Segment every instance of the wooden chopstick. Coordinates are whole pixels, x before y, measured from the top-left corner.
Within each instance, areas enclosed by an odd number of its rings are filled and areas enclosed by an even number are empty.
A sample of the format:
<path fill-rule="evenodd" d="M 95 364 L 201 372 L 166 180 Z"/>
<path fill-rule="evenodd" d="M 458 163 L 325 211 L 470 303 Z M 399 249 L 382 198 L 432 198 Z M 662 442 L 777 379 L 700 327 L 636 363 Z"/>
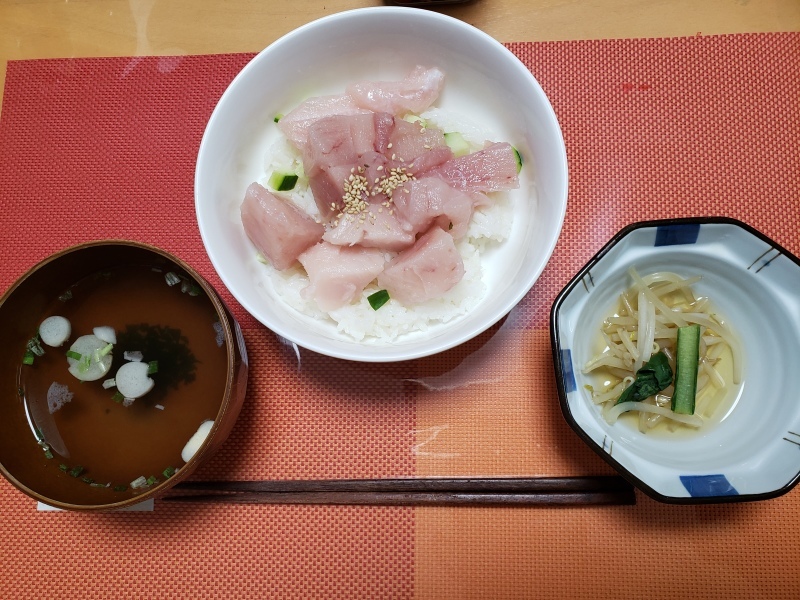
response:
<path fill-rule="evenodd" d="M 455 506 L 474 505 L 635 505 L 635 494 L 631 485 L 616 475 L 560 478 L 436 478 L 320 480 L 234 481 L 190 481 L 177 484 L 163 500 L 185 502 L 247 503 L 268 504 L 314 504 L 424 506 L 447 505 Z"/>

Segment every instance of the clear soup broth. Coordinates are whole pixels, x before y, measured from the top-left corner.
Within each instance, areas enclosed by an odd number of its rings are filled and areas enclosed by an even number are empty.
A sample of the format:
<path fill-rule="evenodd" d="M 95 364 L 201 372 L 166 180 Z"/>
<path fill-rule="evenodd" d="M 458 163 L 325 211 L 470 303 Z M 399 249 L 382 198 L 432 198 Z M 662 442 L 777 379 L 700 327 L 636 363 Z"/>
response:
<path fill-rule="evenodd" d="M 170 477 L 185 464 L 180 453 L 203 421 L 215 420 L 225 393 L 228 351 L 214 305 L 203 290 L 182 274 L 180 283 L 167 284 L 167 270 L 141 264 L 102 269 L 78 280 L 44 306 L 39 321 L 54 314 L 68 318 L 72 327 L 71 336 L 60 348 L 42 346 L 45 354 L 35 357 L 32 365 L 18 363 L 18 390 L 29 426 L 29 443 L 38 445 L 44 458 L 40 467 L 28 474 L 27 486 L 62 502 L 78 504 L 103 504 L 119 502 L 141 493 Z M 113 361 L 108 373 L 97 381 L 80 381 L 68 371 L 67 351 L 74 340 L 100 326 L 114 327 L 117 338 L 112 350 Z M 140 352 L 144 362 L 157 361 L 157 371 L 150 376 L 154 382 L 152 390 L 128 405 L 114 387 L 104 388 L 103 381 L 114 376 L 125 361 L 124 352 Z M 73 397 L 52 413 L 48 404 L 48 390 L 54 382 L 67 386 Z M 142 476 L 150 482 L 142 488 L 130 485 Z"/>

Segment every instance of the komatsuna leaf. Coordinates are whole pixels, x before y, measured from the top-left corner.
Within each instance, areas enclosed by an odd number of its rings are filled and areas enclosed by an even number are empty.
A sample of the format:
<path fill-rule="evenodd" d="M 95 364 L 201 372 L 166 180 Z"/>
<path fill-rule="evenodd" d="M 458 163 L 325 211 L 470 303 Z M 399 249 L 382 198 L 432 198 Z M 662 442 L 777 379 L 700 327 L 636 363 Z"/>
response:
<path fill-rule="evenodd" d="M 658 352 L 651 357 L 649 361 L 642 366 L 637 372 L 635 381 L 627 388 L 623 392 L 617 401 L 617 404 L 628 401 L 641 401 L 661 391 L 670 385 L 673 380 L 673 372 L 668 362 L 666 355 L 662 352 Z"/>

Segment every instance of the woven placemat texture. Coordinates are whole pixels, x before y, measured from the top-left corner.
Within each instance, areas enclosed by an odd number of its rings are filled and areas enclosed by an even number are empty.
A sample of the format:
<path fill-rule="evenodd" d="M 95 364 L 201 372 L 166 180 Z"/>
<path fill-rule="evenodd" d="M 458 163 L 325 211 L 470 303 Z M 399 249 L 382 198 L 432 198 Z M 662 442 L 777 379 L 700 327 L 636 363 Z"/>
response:
<path fill-rule="evenodd" d="M 747 222 L 799 254 L 800 178 L 800 33 L 680 38 L 508 44 L 541 82 L 563 127 L 570 167 L 570 197 L 563 233 L 540 281 L 504 322 L 475 341 L 439 356 L 396 365 L 357 365 L 300 352 L 300 358 L 242 310 L 222 285 L 205 254 L 194 217 L 193 168 L 204 125 L 224 88 L 253 55 L 38 60 L 9 63 L 0 122 L 0 234 L 3 240 L 0 285 L 4 290 L 27 269 L 52 252 L 85 240 L 118 237 L 153 243 L 187 260 L 218 289 L 243 327 L 251 364 L 248 399 L 228 443 L 195 475 L 199 478 L 320 478 L 449 475 L 562 475 L 612 472 L 564 423 L 557 405 L 549 348 L 548 313 L 557 291 L 619 229 L 634 220 L 691 215 L 728 215 Z M 739 505 L 680 507 L 661 505 L 639 494 L 638 506 L 579 509 L 485 509 L 156 505 L 155 512 L 95 515 L 36 512 L 34 503 L 0 480 L 0 597 L 17 598 L 673 598 L 793 598 L 799 595 L 800 495 L 795 491 L 772 501 Z"/>

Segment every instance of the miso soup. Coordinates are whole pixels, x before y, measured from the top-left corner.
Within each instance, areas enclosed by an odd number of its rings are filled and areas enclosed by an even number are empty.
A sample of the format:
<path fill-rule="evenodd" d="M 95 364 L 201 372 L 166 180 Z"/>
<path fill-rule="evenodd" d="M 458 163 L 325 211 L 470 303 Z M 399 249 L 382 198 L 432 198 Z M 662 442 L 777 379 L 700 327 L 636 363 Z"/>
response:
<path fill-rule="evenodd" d="M 19 368 L 18 389 L 30 428 L 31 442 L 40 445 L 44 459 L 30 487 L 69 504 L 103 504 L 121 501 L 138 494 L 174 475 L 185 464 L 180 452 L 204 421 L 215 420 L 225 393 L 228 349 L 212 301 L 194 282 L 183 274 L 142 265 L 109 268 L 92 274 L 67 287 L 47 304 L 39 321 L 56 314 L 65 317 L 71 325 L 70 337 L 60 348 L 41 345 L 42 355 L 23 361 Z M 108 350 L 113 358 L 107 375 L 93 381 L 81 381 L 69 372 L 67 353 L 75 339 L 105 325 L 114 329 L 117 341 Z M 127 399 L 112 385 L 116 372 L 133 357 L 151 365 L 152 390 L 134 400 Z M 48 404 L 48 391 L 55 382 L 69 398 L 53 411 L 53 403 Z M 19 348 L 19 356 L 22 361 L 26 348 Z"/>

